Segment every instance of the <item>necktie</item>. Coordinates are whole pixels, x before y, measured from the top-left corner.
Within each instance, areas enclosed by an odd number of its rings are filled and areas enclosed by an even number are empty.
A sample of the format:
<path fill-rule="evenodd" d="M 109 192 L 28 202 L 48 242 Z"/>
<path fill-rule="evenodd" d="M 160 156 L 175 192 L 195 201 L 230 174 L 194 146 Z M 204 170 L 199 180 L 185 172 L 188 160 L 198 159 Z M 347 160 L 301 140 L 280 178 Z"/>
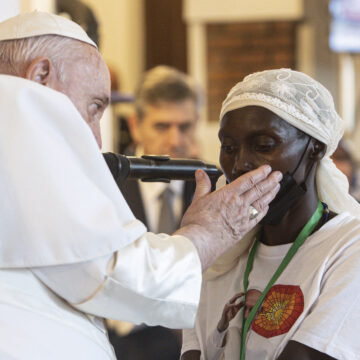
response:
<path fill-rule="evenodd" d="M 158 233 L 163 233 L 170 234 L 176 230 L 176 224 L 173 207 L 174 195 L 173 191 L 167 186 L 163 192 L 159 195 L 160 203 L 160 208 L 158 224 Z"/>

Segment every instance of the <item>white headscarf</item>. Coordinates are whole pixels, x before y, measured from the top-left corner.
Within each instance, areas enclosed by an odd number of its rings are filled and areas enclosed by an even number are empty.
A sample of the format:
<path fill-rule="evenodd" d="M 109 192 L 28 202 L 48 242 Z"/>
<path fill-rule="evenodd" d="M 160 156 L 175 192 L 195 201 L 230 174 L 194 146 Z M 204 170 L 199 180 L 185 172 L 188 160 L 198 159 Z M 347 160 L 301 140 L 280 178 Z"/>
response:
<path fill-rule="evenodd" d="M 318 165 L 316 176 L 316 182 L 319 199 L 327 204 L 331 210 L 337 213 L 347 211 L 354 216 L 360 216 L 360 205 L 349 193 L 349 184 L 346 177 L 335 165 L 330 157 L 337 147 L 339 141 L 343 135 L 344 127 L 343 121 L 336 112 L 332 96 L 326 88 L 306 74 L 288 69 L 278 69 L 254 73 L 246 77 L 232 88 L 223 103 L 220 115 L 220 120 L 230 111 L 248 106 L 260 106 L 268 109 L 293 126 L 327 145 L 327 150 L 325 155 Z M 257 230 L 254 229 L 230 252 L 222 256 L 213 267 L 208 270 L 206 278 L 212 278 L 226 272 L 235 264 L 237 259 L 249 246 Z"/>
<path fill-rule="evenodd" d="M 306 74 L 288 69 L 280 69 L 278 70 L 269 70 L 252 74 L 234 86 L 223 103 L 220 115 L 221 120 L 228 111 L 249 106 L 260 106 L 268 109 L 296 128 L 327 145 L 327 150 L 317 169 L 316 180 L 319 198 L 328 205 L 331 210 L 337 213 L 347 211 L 356 216 L 360 216 L 360 206 L 354 198 L 348 193 L 349 185 L 346 177 L 341 171 L 337 169 L 330 157 L 336 149 L 339 141 L 343 135 L 344 127 L 343 121 L 336 112 L 332 96 L 326 88 Z"/>

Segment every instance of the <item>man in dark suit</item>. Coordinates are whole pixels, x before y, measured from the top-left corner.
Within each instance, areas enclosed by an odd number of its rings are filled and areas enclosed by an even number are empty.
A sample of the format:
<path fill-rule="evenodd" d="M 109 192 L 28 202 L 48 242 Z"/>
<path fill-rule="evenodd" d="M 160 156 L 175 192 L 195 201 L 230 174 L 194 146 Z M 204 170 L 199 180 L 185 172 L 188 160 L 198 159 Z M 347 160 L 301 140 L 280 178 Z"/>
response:
<path fill-rule="evenodd" d="M 129 119 L 129 129 L 136 146 L 129 154 L 140 156 L 144 154 L 159 155 L 169 155 L 174 158 L 198 158 L 198 151 L 195 139 L 195 131 L 201 105 L 201 98 L 200 89 L 189 76 L 175 69 L 165 66 L 159 66 L 145 73 L 136 93 L 135 100 L 136 115 Z M 145 224 L 149 230 L 161 233 L 171 233 L 178 228 L 182 215 L 191 202 L 195 186 L 193 182 L 174 181 L 169 184 L 161 183 L 144 183 L 136 181 L 127 181 L 118 185 L 135 216 Z M 178 360 L 180 356 L 181 337 L 179 332 L 161 327 L 149 327 L 142 325 L 134 327 L 128 326 L 127 331 L 119 322 L 108 321 L 109 336 L 119 360 Z"/>

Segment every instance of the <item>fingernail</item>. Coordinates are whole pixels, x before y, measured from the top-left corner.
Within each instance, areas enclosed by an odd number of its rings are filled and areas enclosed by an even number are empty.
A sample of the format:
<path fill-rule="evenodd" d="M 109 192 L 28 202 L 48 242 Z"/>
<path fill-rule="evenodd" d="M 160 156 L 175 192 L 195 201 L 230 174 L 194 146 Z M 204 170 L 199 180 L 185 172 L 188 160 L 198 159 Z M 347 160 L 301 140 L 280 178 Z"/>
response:
<path fill-rule="evenodd" d="M 281 181 L 283 177 L 282 173 L 278 171 L 276 171 L 275 174 L 276 179 L 279 181 Z"/>
<path fill-rule="evenodd" d="M 196 171 L 195 174 L 196 180 L 199 181 L 203 178 L 203 175 L 201 171 Z"/>
<path fill-rule="evenodd" d="M 267 174 L 267 175 L 270 174 L 271 170 L 272 170 L 270 165 L 264 165 L 265 171 Z"/>

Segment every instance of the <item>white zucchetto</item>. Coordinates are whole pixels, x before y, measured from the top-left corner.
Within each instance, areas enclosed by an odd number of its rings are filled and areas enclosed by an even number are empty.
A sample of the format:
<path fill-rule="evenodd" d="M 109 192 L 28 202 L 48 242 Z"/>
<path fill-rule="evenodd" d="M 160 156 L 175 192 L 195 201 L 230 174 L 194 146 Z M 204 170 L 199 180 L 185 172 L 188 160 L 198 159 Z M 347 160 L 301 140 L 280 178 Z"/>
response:
<path fill-rule="evenodd" d="M 35 11 L 22 14 L 10 18 L 0 23 L 0 41 L 22 39 L 36 36 L 49 35 L 56 35 L 74 39 L 87 43 L 97 48 L 97 46 L 89 37 L 83 29 L 79 25 L 72 21 L 60 16 L 44 12 Z"/>

